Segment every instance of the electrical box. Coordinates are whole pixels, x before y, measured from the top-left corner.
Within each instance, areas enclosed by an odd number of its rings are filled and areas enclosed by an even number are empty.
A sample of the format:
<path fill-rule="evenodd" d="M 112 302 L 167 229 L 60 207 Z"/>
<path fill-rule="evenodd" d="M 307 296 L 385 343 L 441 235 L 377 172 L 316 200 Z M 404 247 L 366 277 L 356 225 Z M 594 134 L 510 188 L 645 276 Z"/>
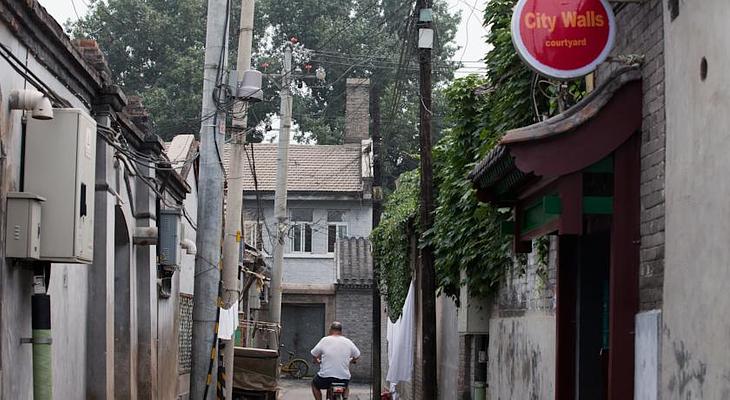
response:
<path fill-rule="evenodd" d="M 96 122 L 81 109 L 54 109 L 54 119 L 48 120 L 28 119 L 25 140 L 24 190 L 46 198 L 42 208 L 40 260 L 68 263 L 91 263 L 93 259 L 96 141 Z"/>
<path fill-rule="evenodd" d="M 485 299 L 480 299 L 469 295 L 467 285 L 462 285 L 460 293 L 461 303 L 457 313 L 458 327 L 458 332 L 464 334 L 489 334 L 490 302 Z M 461 275 L 462 282 L 466 279 L 466 272 L 462 270 Z"/>
<path fill-rule="evenodd" d="M 181 235 L 180 224 L 182 212 L 177 209 L 161 209 L 159 217 L 159 264 L 164 267 L 175 269 L 179 266 L 181 251 L 180 241 L 181 243 Z"/>
<path fill-rule="evenodd" d="M 6 257 L 28 259 L 34 259 L 36 260 L 40 258 L 41 237 L 41 204 L 45 199 L 34 194 L 26 193 L 12 192 L 7 195 L 6 245 Z"/>

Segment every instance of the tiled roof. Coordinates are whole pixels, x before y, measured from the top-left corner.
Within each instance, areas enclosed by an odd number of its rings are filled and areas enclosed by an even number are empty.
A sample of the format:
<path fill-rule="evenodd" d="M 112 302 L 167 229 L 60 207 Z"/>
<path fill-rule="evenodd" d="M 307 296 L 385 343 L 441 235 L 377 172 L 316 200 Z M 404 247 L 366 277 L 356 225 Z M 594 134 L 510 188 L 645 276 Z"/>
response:
<path fill-rule="evenodd" d="M 362 158 L 362 148 L 360 144 L 337 145 L 297 145 L 293 144 L 289 146 L 288 191 L 347 192 L 358 192 L 363 191 L 361 162 Z M 274 191 L 276 183 L 277 153 L 277 144 L 254 144 L 253 149 L 253 156 L 258 184 L 258 190 L 263 191 Z M 235 173 L 229 171 L 229 160 L 231 152 L 231 144 L 226 144 L 223 148 L 223 159 L 228 179 L 240 178 L 244 180 L 243 184 L 244 190 L 254 190 L 254 182 L 248 160 L 244 159 L 241 172 Z M 247 154 L 252 157 L 251 146 L 246 146 Z"/>
<path fill-rule="evenodd" d="M 372 284 L 373 265 L 371 249 L 371 244 L 367 239 L 354 237 L 337 240 L 336 260 L 338 271 L 338 284 L 343 285 L 368 285 Z"/>

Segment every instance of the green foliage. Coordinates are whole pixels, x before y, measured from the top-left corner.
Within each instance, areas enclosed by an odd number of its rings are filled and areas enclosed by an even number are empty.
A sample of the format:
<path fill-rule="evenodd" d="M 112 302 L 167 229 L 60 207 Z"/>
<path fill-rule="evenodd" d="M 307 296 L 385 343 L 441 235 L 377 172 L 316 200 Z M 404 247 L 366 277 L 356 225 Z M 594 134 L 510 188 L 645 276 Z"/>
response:
<path fill-rule="evenodd" d="M 434 227 L 425 237 L 435 248 L 437 276 L 440 289 L 448 295 L 458 296 L 460 286 L 466 284 L 471 295 L 484 297 L 495 291 L 504 274 L 514 262 L 511 252 L 511 238 L 501 233 L 501 224 L 505 217 L 492 206 L 478 201 L 472 183 L 467 176 L 477 162 L 496 145 L 506 130 L 530 124 L 536 121 L 532 92 L 533 73 L 524 65 L 513 49 L 510 30 L 511 15 L 515 0 L 492 0 L 487 5 L 485 12 L 485 25 L 492 25 L 486 41 L 494 48 L 485 56 L 488 71 L 485 77 L 470 76 L 454 81 L 446 92 L 451 129 L 447 130 L 434 150 L 435 176 L 438 193 Z M 461 270 L 466 271 L 464 283 L 460 279 Z"/>
<path fill-rule="evenodd" d="M 95 38 L 106 55 L 112 71 L 114 80 L 122 86 L 128 94 L 139 94 L 152 115 L 155 131 L 167 139 L 177 133 L 197 133 L 200 128 L 200 119 L 205 11 L 204 3 L 197 0 L 179 0 L 175 1 L 157 0 L 92 0 L 88 14 L 70 27 L 74 38 Z"/>
<path fill-rule="evenodd" d="M 378 260 L 379 270 L 379 279 L 381 292 L 385 294 L 390 317 L 395 321 L 400 315 L 411 280 L 411 271 L 409 255 L 411 255 L 410 246 L 411 233 L 416 231 L 419 205 L 419 175 L 417 169 L 402 174 L 398 181 L 398 186 L 385 203 L 380 223 L 372 232 L 371 237 L 373 245 L 374 257 Z"/>
<path fill-rule="evenodd" d="M 281 43 L 295 36 L 310 51 L 308 63 L 314 67 L 324 66 L 328 76 L 326 84 L 306 78 L 300 80 L 307 88 L 295 92 L 294 119 L 308 136 L 321 144 L 341 144 L 344 125 L 345 84 L 348 77 L 368 77 L 383 89 L 383 135 L 386 139 L 385 184 L 391 189 L 398 174 L 414 167 L 412 155 L 417 150 L 417 112 L 416 99 L 418 87 L 414 40 L 416 33 L 412 3 L 395 0 L 372 0 L 357 2 L 349 0 L 314 1 L 308 0 L 256 0 L 254 41 L 254 65 L 265 72 L 276 73 L 280 71 Z M 69 26 L 73 37 L 96 39 L 107 56 L 115 80 L 127 93 L 140 95 L 152 118 L 154 131 L 167 139 L 179 133 L 199 132 L 206 15 L 205 1 L 196 0 L 92 0 L 87 16 Z M 436 0 L 434 6 L 438 36 L 434 53 L 436 65 L 433 78 L 437 84 L 451 79 L 457 63 L 450 62 L 456 50 L 452 42 L 460 16 L 450 13 L 445 0 Z M 266 121 L 279 109 L 278 87 L 265 79 L 265 101 L 253 106 L 249 118 L 250 128 Z M 230 66 L 235 66 L 240 1 L 231 0 Z M 297 60 L 294 65 L 304 70 L 304 60 Z"/>
<path fill-rule="evenodd" d="M 418 67 L 415 41 L 417 33 L 413 3 L 399 0 L 338 0 L 314 2 L 310 0 L 260 0 L 257 4 L 257 23 L 272 27 L 269 33 L 274 44 L 296 36 L 307 48 L 312 50 L 310 62 L 313 69 L 323 66 L 328 76 L 326 85 L 305 79 L 304 84 L 310 89 L 297 92 L 294 101 L 294 118 L 303 132 L 320 144 L 339 144 L 343 139 L 346 94 L 346 78 L 369 77 L 373 86 L 377 85 L 381 90 L 381 104 L 383 148 L 383 187 L 393 190 L 399 174 L 417 167 L 418 137 Z M 459 16 L 451 13 L 446 0 L 434 0 L 434 21 L 438 34 L 434 50 L 434 85 L 439 86 L 453 78 L 453 72 L 457 66 L 452 60 L 457 48 L 452 42 L 458 26 Z M 277 112 L 278 103 L 274 101 L 256 105 L 254 111 L 260 118 Z M 257 55 L 259 66 L 263 62 L 271 63 L 273 71 L 279 68 L 274 54 L 260 47 Z M 433 122 L 437 128 L 441 125 L 442 114 L 437 112 Z M 439 103 L 439 98 L 437 93 L 435 110 L 443 110 Z M 273 98 L 276 94 L 273 88 L 265 96 Z"/>
<path fill-rule="evenodd" d="M 461 286 L 466 284 L 471 295 L 484 297 L 494 292 L 510 266 L 526 263 L 526 257 L 513 257 L 511 250 L 512 238 L 501 233 L 501 224 L 508 214 L 502 214 L 491 205 L 479 202 L 468 175 L 476 163 L 497 145 L 503 134 L 510 129 L 533 124 L 543 117 L 555 114 L 559 108 L 570 106 L 582 96 L 582 81 L 558 83 L 539 77 L 522 62 L 513 48 L 510 29 L 511 16 L 516 0 L 490 0 L 485 11 L 485 25 L 491 26 L 487 41 L 493 49 L 486 55 L 487 76 L 470 76 L 454 81 L 444 93 L 450 129 L 446 129 L 434 149 L 434 167 L 437 192 L 434 226 L 421 239 L 434 247 L 438 288 L 444 293 L 457 297 Z M 545 238 L 537 241 L 538 261 L 546 269 L 549 241 Z M 461 271 L 466 271 L 465 280 L 461 280 Z"/>
<path fill-rule="evenodd" d="M 476 295 L 486 295 L 495 289 L 504 272 L 511 263 L 509 238 L 501 234 L 501 222 L 504 218 L 490 205 L 478 202 L 473 186 L 467 175 L 479 157 L 479 148 L 484 140 L 495 144 L 501 133 L 495 130 L 488 130 L 483 124 L 484 117 L 490 113 L 490 97 L 482 93 L 488 82 L 485 77 L 469 76 L 455 81 L 446 92 L 450 110 L 449 117 L 453 124 L 434 149 L 435 178 L 438 189 L 434 226 L 425 237 L 434 247 L 436 259 L 437 283 L 446 294 L 456 297 L 462 284 L 468 285 L 470 291 Z M 467 270 L 466 282 L 460 282 L 460 271 Z"/>

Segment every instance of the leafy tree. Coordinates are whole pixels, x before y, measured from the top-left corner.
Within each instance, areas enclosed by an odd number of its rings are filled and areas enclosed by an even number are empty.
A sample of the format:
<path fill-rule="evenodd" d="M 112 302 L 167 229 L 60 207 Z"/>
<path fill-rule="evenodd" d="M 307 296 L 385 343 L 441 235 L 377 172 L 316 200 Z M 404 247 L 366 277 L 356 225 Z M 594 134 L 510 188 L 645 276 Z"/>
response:
<path fill-rule="evenodd" d="M 436 193 L 435 225 L 420 239 L 432 245 L 435 251 L 436 271 L 439 290 L 457 298 L 461 285 L 467 285 L 471 295 L 484 297 L 495 291 L 504 275 L 514 263 L 511 251 L 511 238 L 501 234 L 501 224 L 507 217 L 489 204 L 479 203 L 468 175 L 478 161 L 497 145 L 504 132 L 513 128 L 528 125 L 556 112 L 558 99 L 562 98 L 566 106 L 580 98 L 580 83 L 559 84 L 539 77 L 524 65 L 513 48 L 510 29 L 511 16 L 516 0 L 489 0 L 485 12 L 485 25 L 491 26 L 486 42 L 493 48 L 485 57 L 488 72 L 483 76 L 472 75 L 454 81 L 443 93 L 447 112 L 446 122 L 451 128 L 446 129 L 434 149 L 434 165 Z M 399 258 L 389 252 L 400 252 L 398 245 L 403 239 L 396 236 L 406 234 L 393 231 L 386 240 L 374 241 L 376 252 L 389 259 L 388 266 L 398 269 L 402 266 L 392 267 Z M 398 207 L 397 203 L 389 201 L 384 209 L 390 213 L 389 207 Z M 393 290 L 405 290 L 398 283 L 395 288 L 388 288 L 390 296 Z M 461 280 L 461 271 L 466 271 L 466 281 Z M 546 84 L 547 88 L 542 90 L 537 86 Z"/>
<path fill-rule="evenodd" d="M 498 144 L 499 140 L 507 130 L 535 123 L 542 118 L 553 115 L 559 111 L 558 102 L 566 107 L 578 101 L 584 93 L 582 80 L 565 83 L 557 83 L 538 76 L 521 61 L 513 47 L 510 28 L 512 10 L 517 0 L 490 0 L 485 11 L 485 24 L 491 27 L 486 41 L 494 48 L 486 55 L 487 73 L 484 77 L 471 76 L 455 81 L 446 92 L 449 105 L 449 118 L 454 127 L 448 130 L 435 148 L 435 177 L 438 193 L 434 228 L 425 236 L 435 247 L 437 276 L 440 288 L 449 295 L 457 296 L 460 285 L 467 285 L 471 295 L 484 297 L 496 290 L 504 274 L 514 263 L 511 253 L 511 237 L 501 234 L 501 223 L 506 217 L 492 206 L 478 201 L 472 183 L 467 177 L 476 163 Z M 541 241 L 537 252 L 547 253 L 545 241 Z M 461 270 L 466 270 L 466 281 L 460 281 Z M 538 254 L 538 259 L 546 259 L 545 255 Z"/>
<path fill-rule="evenodd" d="M 96 39 L 108 59 L 115 81 L 122 85 L 127 92 L 142 95 L 145 106 L 150 110 L 157 133 L 167 138 L 179 133 L 197 133 L 200 128 L 200 118 L 201 98 L 205 10 L 203 2 L 196 0 L 178 0 L 174 1 L 158 0 L 93 0 L 86 16 L 70 27 L 75 37 L 87 37 Z"/>
<path fill-rule="evenodd" d="M 370 77 L 372 84 L 380 86 L 383 97 L 383 136 L 385 140 L 385 185 L 392 189 L 397 175 L 416 166 L 418 95 L 417 66 L 415 57 L 416 19 L 413 3 L 396 0 L 334 0 L 324 1 L 302 0 L 256 0 L 254 66 L 265 72 L 276 73 L 280 71 L 281 43 L 295 36 L 310 52 L 307 56 L 294 64 L 306 74 L 305 62 L 312 66 L 311 73 L 319 66 L 325 67 L 328 77 L 324 84 L 308 78 L 301 79 L 294 101 L 294 120 L 319 144 L 341 143 L 344 128 L 345 83 L 347 77 Z M 156 132 L 166 139 L 183 132 L 199 132 L 199 126 L 205 34 L 206 2 L 198 0 L 92 0 L 89 11 L 84 18 L 70 26 L 73 36 L 95 38 L 107 56 L 116 81 L 129 93 L 140 94 L 150 111 Z M 456 65 L 450 61 L 457 48 L 451 43 L 460 17 L 449 12 L 445 0 L 436 0 L 434 6 L 436 33 L 434 80 L 437 87 L 451 79 Z M 264 125 L 279 108 L 277 84 L 265 79 L 265 101 L 253 107 L 249 115 L 249 126 Z M 231 60 L 235 60 L 239 1 L 231 0 Z M 439 107 L 435 107 L 437 128 L 440 123 Z"/>

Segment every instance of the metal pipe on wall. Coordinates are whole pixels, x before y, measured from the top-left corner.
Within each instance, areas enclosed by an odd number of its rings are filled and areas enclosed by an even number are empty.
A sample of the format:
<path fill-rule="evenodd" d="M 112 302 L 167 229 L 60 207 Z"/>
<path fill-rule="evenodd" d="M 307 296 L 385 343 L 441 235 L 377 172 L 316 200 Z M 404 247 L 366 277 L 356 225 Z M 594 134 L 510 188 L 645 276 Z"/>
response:
<path fill-rule="evenodd" d="M 33 289 L 34 293 L 31 298 L 32 342 L 33 397 L 34 400 L 52 400 L 52 350 L 51 313 L 51 301 L 50 296 L 46 293 L 47 289 L 47 282 L 45 271 L 38 275 L 34 275 Z M 50 268 L 46 269 L 50 272 Z"/>

